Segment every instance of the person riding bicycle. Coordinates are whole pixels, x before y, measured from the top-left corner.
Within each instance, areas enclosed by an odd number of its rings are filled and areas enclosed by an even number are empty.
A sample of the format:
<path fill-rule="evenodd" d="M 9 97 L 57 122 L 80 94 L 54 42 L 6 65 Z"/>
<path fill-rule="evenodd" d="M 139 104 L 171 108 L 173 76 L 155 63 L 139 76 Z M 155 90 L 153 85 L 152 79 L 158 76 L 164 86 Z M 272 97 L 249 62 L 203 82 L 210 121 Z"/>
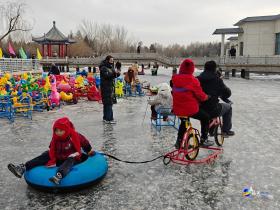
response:
<path fill-rule="evenodd" d="M 209 114 L 211 118 L 216 118 L 214 117 L 222 116 L 223 122 L 222 130 L 224 137 L 233 136 L 235 133 L 231 130 L 232 126 L 232 108 L 231 106 L 232 102 L 228 99 L 231 95 L 231 90 L 224 83 L 220 76 L 216 70 L 217 66 L 215 61 L 207 61 L 204 66 L 204 71 L 197 77 L 200 82 L 201 86 L 203 90 L 206 94 L 211 95 L 210 99 L 201 104 L 201 108 L 205 110 Z M 219 98 L 223 100 L 226 103 L 219 103 Z"/>
<path fill-rule="evenodd" d="M 189 117 L 200 120 L 201 124 L 201 145 L 205 146 L 209 146 L 213 145 L 213 142 L 208 141 L 208 135 L 209 123 L 210 117 L 206 111 L 199 107 L 199 103 L 208 100 L 208 96 L 204 93 L 200 85 L 199 80 L 194 77 L 193 73 L 195 69 L 195 65 L 191 59 L 185 59 L 181 64 L 179 68 L 179 74 L 172 75 L 172 82 L 173 86 L 172 90 L 173 96 L 173 113 L 181 118 L 181 123 L 179 128 L 177 140 L 174 146 L 178 149 L 180 146 L 183 139 L 184 134 L 186 131 L 185 122 L 186 124 L 186 117 Z"/>

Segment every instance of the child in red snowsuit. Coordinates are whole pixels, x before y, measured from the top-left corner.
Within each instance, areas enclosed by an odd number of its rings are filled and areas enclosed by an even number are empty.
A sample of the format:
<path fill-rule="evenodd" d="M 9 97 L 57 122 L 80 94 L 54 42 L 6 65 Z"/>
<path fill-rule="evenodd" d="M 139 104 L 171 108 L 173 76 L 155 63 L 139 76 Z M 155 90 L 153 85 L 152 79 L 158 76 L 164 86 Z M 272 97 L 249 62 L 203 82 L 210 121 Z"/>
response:
<path fill-rule="evenodd" d="M 181 123 L 179 128 L 177 140 L 175 146 L 177 148 L 179 148 L 185 132 L 186 130 L 185 124 L 187 119 L 182 117 L 191 117 L 200 120 L 201 124 L 201 142 L 204 146 L 208 146 L 212 145 L 212 142 L 209 142 L 207 138 L 208 134 L 209 121 L 209 117 L 208 113 L 198 107 L 200 103 L 207 100 L 208 96 L 204 93 L 200 85 L 199 80 L 194 77 L 193 74 L 195 67 L 193 61 L 190 59 L 185 59 L 181 64 L 179 68 L 179 74 L 172 75 L 172 82 L 173 86 L 172 90 L 173 98 L 173 113 L 176 115 L 181 117 Z"/>
<path fill-rule="evenodd" d="M 56 174 L 52 178 L 51 176 L 49 180 L 57 185 L 60 184 L 61 179 L 65 177 L 70 171 L 73 166 L 81 161 L 81 155 L 82 157 L 81 149 L 90 156 L 94 155 L 94 152 L 88 140 L 81 134 L 76 131 L 73 124 L 66 116 L 55 121 L 53 128 L 53 135 L 51 143 L 48 151 L 46 151 L 39 156 L 23 164 L 16 165 L 12 164 L 8 164 L 8 168 L 13 174 L 19 178 L 21 178 L 25 171 L 30 170 L 35 167 L 44 165 L 47 167 L 52 167 L 59 166 Z"/>

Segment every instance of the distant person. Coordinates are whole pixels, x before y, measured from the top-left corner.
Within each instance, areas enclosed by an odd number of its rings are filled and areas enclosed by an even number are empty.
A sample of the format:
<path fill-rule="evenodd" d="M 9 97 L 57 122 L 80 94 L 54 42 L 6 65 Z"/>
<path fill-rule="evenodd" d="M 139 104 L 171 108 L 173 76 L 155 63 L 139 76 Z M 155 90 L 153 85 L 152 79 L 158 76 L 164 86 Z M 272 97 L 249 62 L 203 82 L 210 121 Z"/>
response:
<path fill-rule="evenodd" d="M 137 53 L 140 53 L 141 49 L 141 48 L 140 44 L 137 48 Z"/>
<path fill-rule="evenodd" d="M 96 73 L 96 68 L 97 67 L 93 66 L 93 71 L 92 69 L 93 73 Z"/>
<path fill-rule="evenodd" d="M 235 58 L 236 56 L 236 50 L 234 46 L 231 46 L 231 48 L 229 52 L 230 56 L 231 57 Z"/>
<path fill-rule="evenodd" d="M 121 67 L 122 65 L 120 61 L 118 60 L 115 65 L 115 68 L 119 71 L 121 71 Z"/>
<path fill-rule="evenodd" d="M 141 64 L 142 70 L 143 73 L 144 71 L 144 64 Z"/>
<path fill-rule="evenodd" d="M 48 74 L 48 75 L 52 75 L 50 74 L 55 75 L 60 75 L 60 72 L 58 67 L 53 63 L 52 62 L 51 68 Z"/>
<path fill-rule="evenodd" d="M 80 75 L 81 71 L 80 73 L 80 69 L 77 65 L 76 70 L 76 75 Z"/>
<path fill-rule="evenodd" d="M 114 61 L 112 56 L 108 55 L 105 59 L 100 65 L 100 71 L 101 85 L 100 83 L 103 106 L 103 122 L 107 124 L 116 124 L 116 121 L 114 120 L 112 107 L 115 100 L 114 79 L 118 77 L 120 73 L 115 71 L 114 66 Z"/>
<path fill-rule="evenodd" d="M 232 126 L 232 112 L 231 101 L 228 99 L 231 95 L 231 91 L 224 83 L 219 74 L 217 74 L 216 68 L 217 66 L 215 61 L 207 61 L 204 66 L 204 71 L 197 77 L 201 85 L 203 90 L 206 94 L 211 95 L 211 98 L 202 104 L 201 107 L 203 109 L 209 114 L 210 118 L 214 118 L 220 116 L 223 118 L 223 122 L 222 131 L 225 137 L 232 136 L 236 133 L 231 130 Z M 219 98 L 221 98 L 225 103 L 219 103 Z"/>

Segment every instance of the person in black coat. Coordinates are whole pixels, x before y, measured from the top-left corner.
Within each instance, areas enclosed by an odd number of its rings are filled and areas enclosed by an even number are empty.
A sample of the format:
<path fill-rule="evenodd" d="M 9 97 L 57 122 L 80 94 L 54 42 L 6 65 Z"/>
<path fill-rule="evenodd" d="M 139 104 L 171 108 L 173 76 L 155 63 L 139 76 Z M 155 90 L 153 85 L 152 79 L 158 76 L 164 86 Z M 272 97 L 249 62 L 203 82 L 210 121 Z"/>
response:
<path fill-rule="evenodd" d="M 109 55 L 104 59 L 106 60 L 102 61 L 99 67 L 100 69 L 100 74 L 101 84 L 100 82 L 102 100 L 103 104 L 103 119 L 104 123 L 111 124 L 115 124 L 116 122 L 113 117 L 113 111 L 112 107 L 115 99 L 114 86 L 114 79 L 120 75 L 120 73 L 115 71 L 114 66 L 113 57 Z"/>
<path fill-rule="evenodd" d="M 55 75 L 60 75 L 60 72 L 57 66 L 53 63 L 49 72 L 48 75 L 52 74 Z"/>
<path fill-rule="evenodd" d="M 223 118 L 223 125 L 222 130 L 225 136 L 231 136 L 235 134 L 231 131 L 232 125 L 232 112 L 231 101 L 228 99 L 231 95 L 231 90 L 225 85 L 223 81 L 217 73 L 216 68 L 217 66 L 215 61 L 207 61 L 204 66 L 204 71 L 197 77 L 200 82 L 201 86 L 203 90 L 206 94 L 211 96 L 208 100 L 201 104 L 201 108 L 207 111 L 209 115 L 213 118 L 220 116 L 224 117 Z M 225 103 L 219 103 L 219 98 L 221 98 Z"/>
<path fill-rule="evenodd" d="M 231 48 L 229 52 L 230 56 L 234 58 L 236 57 L 236 50 L 234 46 L 231 46 Z"/>

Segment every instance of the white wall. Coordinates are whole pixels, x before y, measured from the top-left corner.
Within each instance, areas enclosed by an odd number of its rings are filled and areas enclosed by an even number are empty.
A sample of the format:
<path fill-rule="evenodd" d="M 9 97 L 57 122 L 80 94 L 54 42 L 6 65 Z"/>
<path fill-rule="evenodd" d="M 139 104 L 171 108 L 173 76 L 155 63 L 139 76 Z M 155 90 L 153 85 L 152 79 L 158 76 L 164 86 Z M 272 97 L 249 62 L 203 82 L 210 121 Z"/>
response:
<path fill-rule="evenodd" d="M 278 21 L 275 21 L 275 33 L 280 33 L 280 20 L 276 20 Z"/>
<path fill-rule="evenodd" d="M 259 21 L 261 22 L 245 23 L 239 26 L 242 27 L 244 31 L 243 35 L 239 36 L 239 41 L 240 43 L 243 39 L 244 44 L 244 48 L 243 52 L 244 56 L 250 55 L 251 56 L 271 56 L 275 54 L 275 21 Z M 280 28 L 280 22 L 279 24 L 279 30 Z"/>

